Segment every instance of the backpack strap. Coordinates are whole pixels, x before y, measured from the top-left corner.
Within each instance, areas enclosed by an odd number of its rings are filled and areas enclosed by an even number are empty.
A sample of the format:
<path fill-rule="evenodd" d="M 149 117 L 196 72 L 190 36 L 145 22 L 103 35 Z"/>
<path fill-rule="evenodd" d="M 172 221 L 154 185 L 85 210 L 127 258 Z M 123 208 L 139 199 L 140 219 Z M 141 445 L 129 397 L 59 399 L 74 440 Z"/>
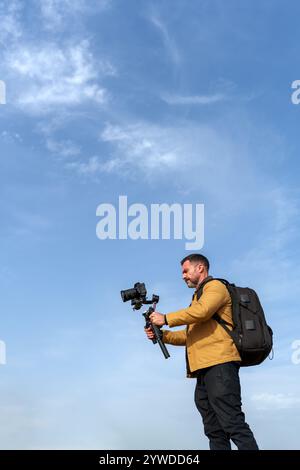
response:
<path fill-rule="evenodd" d="M 197 299 L 198 301 L 201 296 L 203 292 L 204 285 L 213 280 L 214 280 L 213 276 L 209 276 L 207 277 L 203 280 L 199 286 L 196 291 L 197 295 Z"/>
<path fill-rule="evenodd" d="M 203 292 L 204 285 L 213 280 L 216 280 L 222 282 L 226 287 L 230 284 L 227 280 L 220 278 L 214 278 L 211 276 L 209 276 L 201 283 L 196 292 L 197 294 L 197 300 L 199 300 Z M 227 326 L 227 325 L 232 326 L 232 325 L 221 318 L 220 317 L 217 313 L 213 313 L 215 314 L 211 317 L 225 329 L 230 336 L 232 336 L 231 331 Z"/>

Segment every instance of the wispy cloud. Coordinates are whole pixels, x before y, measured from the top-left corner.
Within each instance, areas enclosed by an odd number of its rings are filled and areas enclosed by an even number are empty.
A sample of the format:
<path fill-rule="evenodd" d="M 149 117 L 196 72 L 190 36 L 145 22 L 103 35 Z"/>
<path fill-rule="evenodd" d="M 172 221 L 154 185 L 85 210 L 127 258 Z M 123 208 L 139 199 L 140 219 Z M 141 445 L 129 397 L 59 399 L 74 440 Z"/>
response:
<path fill-rule="evenodd" d="M 172 95 L 167 94 L 162 96 L 163 101 L 171 105 L 204 105 L 213 104 L 225 100 L 229 97 L 223 94 L 217 93 L 210 95 L 196 95 L 192 96 Z"/>
<path fill-rule="evenodd" d="M 171 59 L 174 64 L 179 65 L 181 61 L 181 58 L 179 50 L 176 44 L 174 39 L 171 36 L 166 25 L 161 19 L 154 15 L 149 17 L 149 19 L 154 26 L 156 27 L 160 34 L 162 38 L 165 49 L 166 50 L 168 55 Z"/>
<path fill-rule="evenodd" d="M 79 175 L 84 176 L 90 177 L 94 177 L 102 173 L 112 173 L 118 171 L 120 171 L 122 166 L 120 160 L 116 159 L 109 160 L 103 161 L 99 156 L 95 155 L 87 159 L 87 161 L 75 161 L 66 163 L 65 167 L 68 169 L 73 171 Z"/>
<path fill-rule="evenodd" d="M 252 396 L 251 399 L 254 403 L 257 408 L 261 410 L 267 409 L 271 409 L 273 410 L 277 409 L 300 408 L 300 397 L 293 394 L 285 394 L 279 393 L 275 394 L 269 393 L 263 393 L 257 394 Z"/>
<path fill-rule="evenodd" d="M 236 207 L 243 207 L 244 203 L 253 204 L 256 200 L 264 199 L 271 186 L 268 180 L 263 188 L 257 180 L 257 174 L 251 158 L 250 150 L 241 142 L 241 135 L 237 138 L 230 135 L 226 129 L 221 130 L 220 126 L 209 125 L 181 122 L 174 122 L 167 125 L 158 125 L 146 122 L 139 122 L 128 124 L 106 124 L 100 135 L 99 155 L 75 163 L 72 167 L 80 173 L 94 175 L 108 171 L 116 174 L 121 177 L 125 175 L 131 179 L 141 177 L 150 180 L 155 175 L 165 178 L 179 190 L 192 190 L 199 187 L 201 180 L 201 189 L 206 192 L 207 197 L 222 202 L 222 206 L 230 204 L 231 212 Z M 243 172 L 244 179 L 235 179 L 236 167 Z M 232 191 L 228 192 L 228 186 L 232 187 Z M 245 187 L 245 177 L 248 183 Z"/>
<path fill-rule="evenodd" d="M 65 157 L 75 156 L 80 154 L 80 148 L 77 144 L 70 140 L 62 140 L 58 141 L 50 138 L 46 140 L 46 145 L 49 151 L 52 153 Z"/>
<path fill-rule="evenodd" d="M 109 95 L 107 89 L 99 83 L 103 77 L 116 75 L 116 68 L 106 59 L 95 58 L 89 42 L 84 36 L 85 29 L 74 32 L 72 41 L 61 39 L 57 43 L 56 30 L 62 31 L 86 14 L 94 14 L 103 10 L 110 4 L 110 0 L 97 0 L 87 3 L 82 0 L 37 0 L 33 1 L 35 20 L 43 32 L 43 27 L 49 29 L 47 41 L 33 39 L 30 29 L 22 16 L 24 9 L 24 3 L 18 0 L 0 3 L 0 41 L 3 45 L 1 56 L 2 68 L 10 84 L 10 104 L 14 104 L 29 112 L 44 113 L 58 106 L 71 106 L 81 104 L 87 101 L 92 101 L 98 105 L 107 102 Z"/>
<path fill-rule="evenodd" d="M 10 43 L 17 40 L 22 36 L 22 31 L 20 18 L 23 5 L 19 0 L 13 0 L 9 2 L 2 1 L 0 4 L 0 42 L 6 49 Z"/>
<path fill-rule="evenodd" d="M 109 169 L 122 177 L 125 175 L 131 179 L 142 177 L 149 181 L 155 176 L 159 175 L 164 178 L 178 189 L 192 189 L 199 186 L 199 170 L 201 174 L 201 188 L 214 198 L 227 197 L 233 202 L 235 195 L 225 191 L 225 187 L 233 182 L 235 165 L 244 166 L 248 181 L 253 178 L 253 171 L 247 157 L 241 162 L 241 153 L 245 158 L 245 151 L 229 136 L 209 125 L 176 122 L 169 125 L 158 125 L 146 122 L 140 122 L 129 124 L 106 124 L 100 135 L 101 155 L 107 155 L 105 161 L 110 162 Z M 96 160 L 94 159 L 92 169 L 89 162 L 89 169 L 95 172 L 101 171 L 101 165 L 96 165 Z M 233 187 L 236 193 L 245 185 L 241 182 L 237 181 Z M 218 173 L 214 170 L 218 167 Z M 218 192 L 214 191 L 217 186 Z M 244 194 L 246 198 L 246 193 L 243 188 Z"/>
<path fill-rule="evenodd" d="M 237 85 L 232 81 L 221 77 L 217 79 L 212 81 L 208 85 L 208 91 L 204 94 L 198 94 L 180 93 L 172 92 L 174 93 L 166 92 L 161 94 L 161 99 L 168 104 L 173 105 L 193 105 L 195 106 L 208 105 L 225 101 L 233 98 L 236 93 Z M 238 100 L 243 100 L 243 97 L 239 96 Z"/>
<path fill-rule="evenodd" d="M 86 39 L 78 44 L 63 49 L 58 47 L 56 43 L 36 46 L 27 46 L 15 48 L 7 54 L 5 63 L 8 69 L 12 72 L 19 83 L 17 95 L 15 99 L 17 104 L 23 108 L 38 112 L 45 112 L 53 107 L 61 105 L 77 105 L 87 100 L 91 100 L 99 104 L 105 103 L 108 96 L 107 90 L 98 84 L 98 80 L 101 76 L 114 73 L 113 67 L 108 63 L 95 62 L 89 43 Z"/>
<path fill-rule="evenodd" d="M 79 174 L 84 175 L 96 176 L 102 173 L 115 173 L 121 176 L 125 174 L 132 179 L 142 172 L 145 177 L 152 177 L 153 172 L 164 172 L 170 170 L 176 170 L 183 158 L 179 148 L 180 142 L 175 140 L 173 134 L 170 136 L 170 129 L 165 129 L 145 124 L 136 124 L 120 126 L 118 125 L 107 124 L 101 133 L 99 138 L 100 142 L 110 146 L 111 150 L 106 158 L 101 158 L 98 156 L 93 156 L 85 161 L 68 163 L 67 167 L 76 170 Z"/>
<path fill-rule="evenodd" d="M 86 14 L 94 14 L 108 7 L 112 0 L 92 0 L 88 2 L 81 0 L 35 0 L 40 8 L 41 14 L 44 24 L 45 29 L 52 30 L 63 29 L 67 20 L 73 21 L 79 18 Z"/>
<path fill-rule="evenodd" d="M 99 138 L 104 142 L 112 143 L 116 146 L 124 158 L 119 158 L 122 164 L 142 166 L 146 171 L 151 170 L 156 170 L 160 168 L 168 168 L 177 167 L 179 155 L 178 143 L 171 143 L 169 136 L 169 130 L 159 129 L 157 126 L 139 125 L 140 124 L 121 127 L 116 125 L 107 125 Z"/>

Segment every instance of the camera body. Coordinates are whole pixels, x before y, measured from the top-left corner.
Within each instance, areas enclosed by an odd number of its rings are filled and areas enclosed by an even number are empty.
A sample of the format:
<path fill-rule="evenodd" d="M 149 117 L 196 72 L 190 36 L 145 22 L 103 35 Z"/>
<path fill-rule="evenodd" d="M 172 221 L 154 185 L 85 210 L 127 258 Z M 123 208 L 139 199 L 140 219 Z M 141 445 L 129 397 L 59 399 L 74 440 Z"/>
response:
<path fill-rule="evenodd" d="M 133 288 L 121 291 L 121 295 L 123 302 L 127 302 L 127 301 L 131 300 L 131 304 L 135 310 L 139 310 L 142 306 L 144 304 L 149 304 L 158 303 L 159 299 L 159 296 L 155 295 L 153 295 L 151 300 L 146 299 L 147 295 L 147 291 L 144 283 L 136 282 L 138 283 L 135 283 Z"/>

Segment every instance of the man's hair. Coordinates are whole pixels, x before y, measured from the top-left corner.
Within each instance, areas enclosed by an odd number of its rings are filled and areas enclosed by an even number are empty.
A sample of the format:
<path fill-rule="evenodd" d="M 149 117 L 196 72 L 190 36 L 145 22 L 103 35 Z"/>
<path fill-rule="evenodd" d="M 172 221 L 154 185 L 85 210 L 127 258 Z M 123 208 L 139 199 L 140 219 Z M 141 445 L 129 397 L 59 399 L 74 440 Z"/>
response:
<path fill-rule="evenodd" d="M 190 254 L 181 260 L 181 265 L 183 265 L 185 261 L 189 261 L 192 263 L 200 263 L 204 265 L 206 268 L 208 272 L 209 270 L 209 265 L 210 267 L 209 261 L 204 255 L 198 254 Z"/>

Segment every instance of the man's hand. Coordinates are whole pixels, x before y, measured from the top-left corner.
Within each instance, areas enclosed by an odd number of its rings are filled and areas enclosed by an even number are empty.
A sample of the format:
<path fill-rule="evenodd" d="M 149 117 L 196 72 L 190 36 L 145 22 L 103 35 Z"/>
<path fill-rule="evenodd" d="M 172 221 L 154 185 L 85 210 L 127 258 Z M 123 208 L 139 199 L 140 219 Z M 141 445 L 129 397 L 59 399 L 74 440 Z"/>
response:
<path fill-rule="evenodd" d="M 154 312 L 150 315 L 150 319 L 151 323 L 152 323 L 157 326 L 163 326 L 165 323 L 165 319 L 164 315 L 158 312 Z"/>
<path fill-rule="evenodd" d="M 155 335 L 151 327 L 147 328 L 145 328 L 145 332 L 148 338 L 149 339 L 151 340 L 155 338 Z"/>

